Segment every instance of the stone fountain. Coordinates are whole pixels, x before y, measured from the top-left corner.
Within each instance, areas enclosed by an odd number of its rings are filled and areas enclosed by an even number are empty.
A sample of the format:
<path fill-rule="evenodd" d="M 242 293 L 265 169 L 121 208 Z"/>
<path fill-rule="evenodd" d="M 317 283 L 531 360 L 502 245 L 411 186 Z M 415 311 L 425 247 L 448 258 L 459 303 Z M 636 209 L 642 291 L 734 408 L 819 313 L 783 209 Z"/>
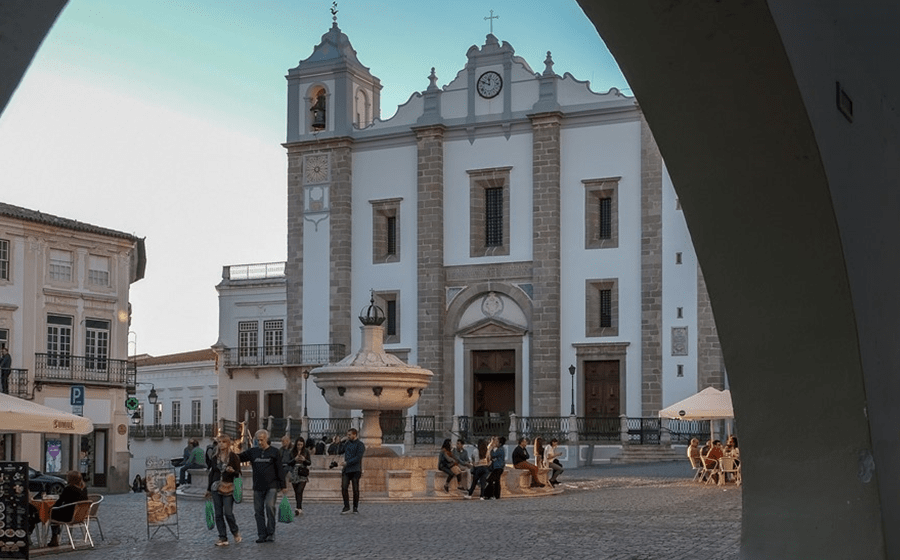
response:
<path fill-rule="evenodd" d="M 386 410 L 406 410 L 416 404 L 423 390 L 429 383 L 433 375 L 431 371 L 405 363 L 394 355 L 385 352 L 383 346 L 383 332 L 384 312 L 374 304 L 374 294 L 368 307 L 360 315 L 362 342 L 360 349 L 337 363 L 316 368 L 310 372 L 328 404 L 339 409 L 360 409 L 364 415 L 360 438 L 366 447 L 366 457 L 397 456 L 393 450 L 382 446 L 382 431 L 380 425 L 380 413 Z"/>

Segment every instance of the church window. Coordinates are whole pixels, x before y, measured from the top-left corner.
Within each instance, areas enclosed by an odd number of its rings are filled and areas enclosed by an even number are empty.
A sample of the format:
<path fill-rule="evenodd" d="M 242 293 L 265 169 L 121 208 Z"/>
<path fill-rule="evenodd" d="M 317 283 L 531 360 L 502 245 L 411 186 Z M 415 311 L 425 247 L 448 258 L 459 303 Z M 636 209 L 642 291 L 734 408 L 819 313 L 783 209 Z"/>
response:
<path fill-rule="evenodd" d="M 582 181 L 585 187 L 585 249 L 614 248 L 618 247 L 618 203 L 617 196 L 619 177 L 612 178 L 592 179 Z"/>
<path fill-rule="evenodd" d="M 10 280 L 10 259 L 9 248 L 10 244 L 8 240 L 0 239 L 0 280 Z"/>
<path fill-rule="evenodd" d="M 478 257 L 502 255 L 508 255 L 510 251 L 510 167 L 468 170 L 470 181 L 470 257 Z"/>
<path fill-rule="evenodd" d="M 370 201 L 373 209 L 373 264 L 378 264 L 396 262 L 400 260 L 401 239 L 399 227 L 400 205 L 402 198 L 378 200 Z"/>
<path fill-rule="evenodd" d="M 618 279 L 613 279 L 586 280 L 586 336 L 594 337 L 618 336 Z"/>
<path fill-rule="evenodd" d="M 675 264 L 680 266 L 683 262 L 682 252 L 676 252 L 675 257 Z"/>
<path fill-rule="evenodd" d="M 485 246 L 490 247 L 501 246 L 503 241 L 503 201 L 502 197 L 504 189 L 496 187 L 485 189 Z"/>
<path fill-rule="evenodd" d="M 370 106 L 366 92 L 361 89 L 357 89 L 355 96 L 354 111 L 354 125 L 358 128 L 365 128 L 371 123 L 370 114 Z"/>
<path fill-rule="evenodd" d="M 374 292 L 375 299 L 375 303 L 381 308 L 385 315 L 385 322 L 383 323 L 384 343 L 400 343 L 400 316 L 399 309 L 400 307 L 398 291 Z"/>

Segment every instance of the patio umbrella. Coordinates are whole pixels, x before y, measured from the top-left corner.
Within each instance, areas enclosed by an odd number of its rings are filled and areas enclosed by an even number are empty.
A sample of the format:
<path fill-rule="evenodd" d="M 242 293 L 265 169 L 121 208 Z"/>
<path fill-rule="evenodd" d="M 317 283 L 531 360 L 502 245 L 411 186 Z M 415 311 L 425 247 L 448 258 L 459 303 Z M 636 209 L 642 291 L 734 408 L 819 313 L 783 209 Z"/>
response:
<path fill-rule="evenodd" d="M 696 394 L 659 411 L 658 415 L 663 418 L 691 420 L 709 420 L 730 419 L 734 417 L 731 399 L 730 390 L 720 391 L 712 387 L 708 387 Z"/>
<path fill-rule="evenodd" d="M 86 434 L 91 433 L 94 428 L 90 419 L 65 412 L 5 394 L 0 393 L 0 433 L 37 433 Z"/>

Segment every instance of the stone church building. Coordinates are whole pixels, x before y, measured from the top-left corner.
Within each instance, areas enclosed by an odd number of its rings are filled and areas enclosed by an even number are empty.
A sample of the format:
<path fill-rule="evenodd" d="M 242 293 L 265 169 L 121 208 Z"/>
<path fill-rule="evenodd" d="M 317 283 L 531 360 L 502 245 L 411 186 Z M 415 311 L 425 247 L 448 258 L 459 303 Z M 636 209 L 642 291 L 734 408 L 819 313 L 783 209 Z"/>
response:
<path fill-rule="evenodd" d="M 453 416 L 517 415 L 522 416 L 654 416 L 658 410 L 709 385 L 723 388 L 726 380 L 713 318 L 690 237 L 666 169 L 636 101 L 614 89 L 599 94 L 570 74 L 558 75 L 550 52 L 537 71 L 492 34 L 467 52 L 468 63 L 441 88 L 433 69 L 425 91 L 413 93 L 389 120 L 380 120 L 380 80 L 369 71 L 335 22 L 311 54 L 287 74 L 288 252 L 284 272 L 285 300 L 284 345 L 344 344 L 348 354 L 360 345 L 358 316 L 373 296 L 385 313 L 385 349 L 436 374 L 412 413 L 435 416 L 440 429 L 448 429 Z M 310 382 L 309 417 L 343 416 L 351 411 L 331 411 Z M 284 414 L 297 418 L 306 403 L 298 390 L 284 400 Z M 288 389 L 306 387 L 289 377 L 281 382 Z M 235 337 L 238 325 L 222 325 Z"/>

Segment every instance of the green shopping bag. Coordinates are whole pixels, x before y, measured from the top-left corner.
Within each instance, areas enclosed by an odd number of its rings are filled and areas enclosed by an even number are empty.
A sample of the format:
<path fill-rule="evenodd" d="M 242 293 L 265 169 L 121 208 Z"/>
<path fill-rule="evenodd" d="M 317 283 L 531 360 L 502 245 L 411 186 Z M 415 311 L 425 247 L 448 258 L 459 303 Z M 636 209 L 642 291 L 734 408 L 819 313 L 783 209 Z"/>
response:
<path fill-rule="evenodd" d="M 294 520 L 294 515 L 290 503 L 286 494 L 283 496 L 279 506 L 279 512 L 278 521 L 285 523 L 290 523 Z"/>
<path fill-rule="evenodd" d="M 242 477 L 236 477 L 233 482 L 234 485 L 233 496 L 235 503 L 241 503 L 243 494 L 242 490 L 243 490 Z"/>
<path fill-rule="evenodd" d="M 205 519 L 207 528 L 210 530 L 215 526 L 215 514 L 214 507 L 213 503 L 211 499 L 207 499 L 205 506 Z"/>

